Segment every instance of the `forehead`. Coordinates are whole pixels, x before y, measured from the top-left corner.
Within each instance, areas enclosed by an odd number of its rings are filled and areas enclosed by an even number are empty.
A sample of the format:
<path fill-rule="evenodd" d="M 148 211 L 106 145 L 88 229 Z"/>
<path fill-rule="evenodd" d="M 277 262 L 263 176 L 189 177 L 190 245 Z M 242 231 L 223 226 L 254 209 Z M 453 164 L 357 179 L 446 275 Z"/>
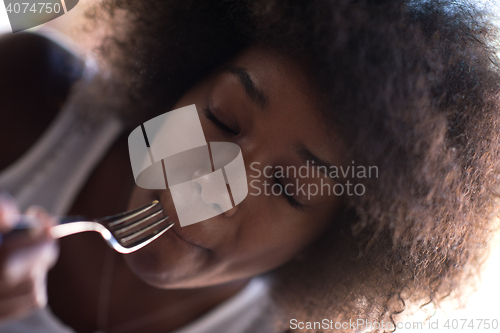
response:
<path fill-rule="evenodd" d="M 307 71 L 304 62 L 299 59 L 295 59 L 285 55 L 273 49 L 256 46 L 251 46 L 242 52 L 229 63 L 232 65 L 245 68 L 248 72 L 255 84 L 267 93 L 271 100 L 282 102 L 291 98 L 295 102 L 300 102 L 301 105 L 308 104 L 312 108 L 317 108 L 317 94 L 312 87 L 311 82 L 311 78 L 306 75 Z"/>

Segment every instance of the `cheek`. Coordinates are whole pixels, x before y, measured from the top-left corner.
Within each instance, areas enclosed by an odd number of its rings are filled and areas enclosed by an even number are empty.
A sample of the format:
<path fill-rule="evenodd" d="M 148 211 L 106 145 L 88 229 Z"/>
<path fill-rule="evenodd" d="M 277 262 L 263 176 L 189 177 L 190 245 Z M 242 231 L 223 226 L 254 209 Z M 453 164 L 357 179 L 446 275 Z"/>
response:
<path fill-rule="evenodd" d="M 198 276 L 203 272 L 209 270 L 212 260 L 210 254 L 205 250 L 189 244 L 182 240 L 171 230 L 165 233 L 152 243 L 137 251 L 124 256 L 126 262 L 129 268 L 140 278 L 145 282 L 156 287 L 163 288 L 174 285 L 180 281 L 189 281 Z M 164 201 L 160 197 L 157 192 L 135 187 L 129 202 L 129 208 L 133 208 L 144 204 L 153 200 L 160 200 L 163 206 Z M 169 213 L 172 209 L 165 210 L 164 206 L 164 212 Z M 171 216 L 173 221 L 175 221 L 175 216 Z"/>
<path fill-rule="evenodd" d="M 173 287 L 180 282 L 185 283 L 199 278 L 199 276 L 211 270 L 212 264 L 210 256 L 207 252 L 190 246 L 179 240 L 173 233 L 167 232 L 158 239 L 142 249 L 131 254 L 125 255 L 125 260 L 132 271 L 145 282 L 151 285 L 161 288 Z"/>
<path fill-rule="evenodd" d="M 319 211 L 312 215 L 296 211 L 292 208 L 282 207 L 269 203 L 268 209 L 264 208 L 266 204 L 245 214 L 245 221 L 241 224 L 237 249 L 226 255 L 231 259 L 227 271 L 241 278 L 248 277 L 272 270 L 291 260 L 305 248 L 316 240 L 319 236 L 328 226 L 333 218 L 329 214 L 331 210 Z"/>
<path fill-rule="evenodd" d="M 309 213 L 297 211 L 285 204 L 280 204 L 279 198 L 249 196 L 239 206 L 236 214 L 230 217 L 219 216 L 210 220 L 180 230 L 186 236 L 209 243 L 213 240 L 213 252 L 191 246 L 171 232 L 167 232 L 154 242 L 134 253 L 124 256 L 130 269 L 145 282 L 158 288 L 179 288 L 207 286 L 250 277 L 269 271 L 289 261 L 308 245 L 315 240 L 328 225 L 331 218 L 330 211 L 315 210 Z M 131 206 L 141 205 L 143 200 L 148 201 L 156 199 L 153 192 L 137 188 L 131 199 Z M 160 196 L 162 204 L 168 204 L 168 200 Z"/>

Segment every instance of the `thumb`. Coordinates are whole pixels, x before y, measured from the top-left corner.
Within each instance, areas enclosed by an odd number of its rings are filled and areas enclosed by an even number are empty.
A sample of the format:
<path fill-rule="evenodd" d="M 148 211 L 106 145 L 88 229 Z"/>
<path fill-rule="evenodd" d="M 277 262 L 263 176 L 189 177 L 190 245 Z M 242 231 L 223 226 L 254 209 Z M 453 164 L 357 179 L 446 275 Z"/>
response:
<path fill-rule="evenodd" d="M 15 225 L 19 218 L 20 213 L 17 205 L 12 197 L 7 192 L 2 192 L 0 195 L 0 232 L 7 232 L 12 229 Z"/>

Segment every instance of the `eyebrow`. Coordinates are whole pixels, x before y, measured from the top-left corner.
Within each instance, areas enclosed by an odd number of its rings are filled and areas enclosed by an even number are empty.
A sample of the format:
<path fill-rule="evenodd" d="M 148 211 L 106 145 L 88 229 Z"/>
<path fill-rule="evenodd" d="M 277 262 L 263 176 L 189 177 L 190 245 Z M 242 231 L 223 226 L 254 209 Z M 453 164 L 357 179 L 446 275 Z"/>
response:
<path fill-rule="evenodd" d="M 322 167 L 324 166 L 327 170 L 332 170 L 330 169 L 334 166 L 333 165 L 326 161 L 320 158 L 315 155 L 306 147 L 302 144 L 300 143 L 296 143 L 293 148 L 294 152 L 305 162 L 309 161 L 313 161 L 314 162 L 314 166 L 319 167 L 317 166 Z M 331 178 L 328 174 L 328 172 L 325 174 L 323 170 L 319 168 L 320 171 L 328 177 Z"/>
<path fill-rule="evenodd" d="M 262 90 L 257 87 L 253 81 L 245 68 L 241 67 L 232 66 L 228 66 L 222 71 L 228 72 L 236 76 L 243 87 L 247 95 L 251 101 L 261 109 L 264 109 L 268 103 L 268 97 L 264 94 Z"/>

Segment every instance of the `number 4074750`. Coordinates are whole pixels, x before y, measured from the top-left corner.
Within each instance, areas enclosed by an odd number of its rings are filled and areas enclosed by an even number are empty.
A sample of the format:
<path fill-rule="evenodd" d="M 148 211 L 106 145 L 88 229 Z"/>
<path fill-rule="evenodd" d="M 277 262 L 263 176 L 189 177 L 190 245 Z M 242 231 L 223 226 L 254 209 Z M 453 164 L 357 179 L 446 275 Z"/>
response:
<path fill-rule="evenodd" d="M 17 13 L 15 14 L 24 13 L 40 13 L 38 14 L 45 13 L 49 14 L 52 13 L 59 13 L 62 9 L 60 4 L 58 3 L 9 3 L 5 10 L 9 13 Z"/>
<path fill-rule="evenodd" d="M 444 328 L 449 329 L 458 330 L 456 329 L 464 330 L 462 329 L 473 330 L 490 330 L 488 329 L 497 330 L 499 327 L 499 323 L 497 319 L 447 319 L 444 325 Z"/>

